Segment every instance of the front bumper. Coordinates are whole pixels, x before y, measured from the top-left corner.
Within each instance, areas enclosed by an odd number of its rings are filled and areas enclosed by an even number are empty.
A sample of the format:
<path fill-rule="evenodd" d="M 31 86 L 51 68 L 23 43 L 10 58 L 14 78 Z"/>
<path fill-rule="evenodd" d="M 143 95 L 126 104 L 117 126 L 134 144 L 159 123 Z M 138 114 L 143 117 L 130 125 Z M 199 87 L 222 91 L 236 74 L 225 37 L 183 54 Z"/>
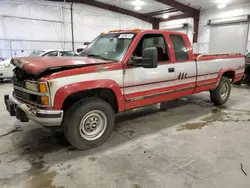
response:
<path fill-rule="evenodd" d="M 7 111 L 9 112 L 11 116 L 16 116 L 16 118 L 22 122 L 27 122 L 30 120 L 34 121 L 44 126 L 60 126 L 62 122 L 63 118 L 63 111 L 59 110 L 43 110 L 38 108 L 34 106 L 29 105 L 25 103 L 23 103 L 14 98 L 12 94 L 8 95 L 4 95 L 4 99 Z"/>

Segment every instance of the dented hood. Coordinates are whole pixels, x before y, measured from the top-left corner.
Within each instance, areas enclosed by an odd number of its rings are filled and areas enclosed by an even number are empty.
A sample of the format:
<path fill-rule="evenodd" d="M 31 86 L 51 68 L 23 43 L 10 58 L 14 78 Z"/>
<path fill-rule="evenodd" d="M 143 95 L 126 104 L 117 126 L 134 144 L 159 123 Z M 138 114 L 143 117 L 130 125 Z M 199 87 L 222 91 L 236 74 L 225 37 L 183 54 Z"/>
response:
<path fill-rule="evenodd" d="M 35 75 L 39 75 L 44 72 L 50 70 L 58 71 L 67 68 L 65 69 L 80 67 L 88 66 L 93 65 L 104 64 L 113 62 L 114 61 L 110 61 L 99 59 L 84 57 L 26 57 L 22 58 L 15 58 L 11 60 L 11 63 L 16 66 L 23 69 L 24 70 L 28 73 Z"/>

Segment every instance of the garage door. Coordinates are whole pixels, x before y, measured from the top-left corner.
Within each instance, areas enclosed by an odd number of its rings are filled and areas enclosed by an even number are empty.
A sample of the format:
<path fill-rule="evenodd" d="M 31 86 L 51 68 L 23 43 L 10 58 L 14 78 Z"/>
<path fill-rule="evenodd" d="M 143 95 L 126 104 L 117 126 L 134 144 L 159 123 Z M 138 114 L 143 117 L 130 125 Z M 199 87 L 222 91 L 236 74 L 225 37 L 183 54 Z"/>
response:
<path fill-rule="evenodd" d="M 238 24 L 219 25 L 210 27 L 210 43 L 209 50 L 210 48 L 210 53 L 241 53 L 245 54 L 246 52 L 246 44 L 247 38 L 248 24 L 246 23 L 236 23 Z"/>

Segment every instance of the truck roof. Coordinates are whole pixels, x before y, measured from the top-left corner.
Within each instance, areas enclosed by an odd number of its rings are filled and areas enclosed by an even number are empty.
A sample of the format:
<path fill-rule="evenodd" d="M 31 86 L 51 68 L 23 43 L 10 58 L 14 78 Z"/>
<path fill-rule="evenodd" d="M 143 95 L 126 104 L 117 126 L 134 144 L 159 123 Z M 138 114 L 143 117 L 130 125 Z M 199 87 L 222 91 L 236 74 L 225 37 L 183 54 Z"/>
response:
<path fill-rule="evenodd" d="M 117 30 L 110 30 L 110 31 L 106 33 L 102 33 L 102 34 L 115 33 L 163 33 L 161 32 L 175 34 L 181 35 L 179 34 L 184 35 L 185 35 L 184 33 L 176 31 L 164 30 L 160 30 L 148 29 L 150 30 L 142 29 L 132 29 L 124 30 L 121 29 Z"/>

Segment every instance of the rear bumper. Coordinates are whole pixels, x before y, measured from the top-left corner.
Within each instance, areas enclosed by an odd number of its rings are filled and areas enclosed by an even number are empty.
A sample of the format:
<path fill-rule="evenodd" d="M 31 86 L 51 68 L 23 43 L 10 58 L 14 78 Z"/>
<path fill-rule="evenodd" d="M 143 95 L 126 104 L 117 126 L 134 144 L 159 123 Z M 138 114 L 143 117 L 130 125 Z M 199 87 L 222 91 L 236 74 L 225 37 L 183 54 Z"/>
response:
<path fill-rule="evenodd" d="M 63 111 L 59 110 L 43 110 L 38 108 L 34 106 L 31 106 L 21 102 L 14 98 L 12 94 L 8 95 L 4 95 L 4 99 L 7 111 L 9 112 L 11 116 L 16 116 L 16 118 L 22 122 L 27 122 L 30 120 L 34 121 L 44 126 L 60 126 L 62 122 L 63 116 Z"/>

